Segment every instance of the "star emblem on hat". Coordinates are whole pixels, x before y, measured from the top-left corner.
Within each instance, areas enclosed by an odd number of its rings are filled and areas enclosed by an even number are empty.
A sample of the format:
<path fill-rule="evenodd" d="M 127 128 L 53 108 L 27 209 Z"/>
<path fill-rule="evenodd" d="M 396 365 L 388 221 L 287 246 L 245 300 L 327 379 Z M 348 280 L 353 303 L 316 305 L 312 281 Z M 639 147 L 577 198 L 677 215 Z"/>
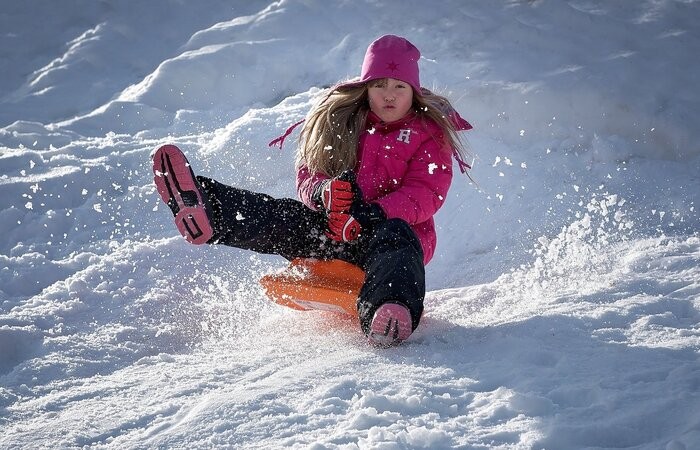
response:
<path fill-rule="evenodd" d="M 393 72 L 397 70 L 398 70 L 399 65 L 397 64 L 393 61 L 389 62 L 391 63 L 387 63 L 387 69 L 388 69 Z"/>

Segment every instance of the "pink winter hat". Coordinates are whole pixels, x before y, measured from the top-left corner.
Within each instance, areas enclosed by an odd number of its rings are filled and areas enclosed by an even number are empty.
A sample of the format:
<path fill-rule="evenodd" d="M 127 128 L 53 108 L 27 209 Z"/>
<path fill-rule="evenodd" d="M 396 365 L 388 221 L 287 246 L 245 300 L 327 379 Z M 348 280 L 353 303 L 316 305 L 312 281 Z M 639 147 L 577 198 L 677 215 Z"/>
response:
<path fill-rule="evenodd" d="M 338 87 L 349 87 L 358 85 L 372 80 L 384 78 L 394 78 L 405 82 L 412 86 L 415 93 L 420 95 L 421 91 L 418 63 L 420 52 L 413 44 L 404 38 L 393 35 L 384 35 L 372 42 L 367 49 L 362 66 L 360 79 L 344 83 Z"/>

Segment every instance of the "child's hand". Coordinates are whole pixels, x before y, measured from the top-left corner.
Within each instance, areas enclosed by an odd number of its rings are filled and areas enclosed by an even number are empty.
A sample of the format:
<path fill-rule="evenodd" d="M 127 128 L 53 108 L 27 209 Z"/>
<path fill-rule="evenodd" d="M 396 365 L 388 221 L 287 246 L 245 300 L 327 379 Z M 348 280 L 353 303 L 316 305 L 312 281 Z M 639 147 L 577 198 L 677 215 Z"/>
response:
<path fill-rule="evenodd" d="M 376 225 L 386 220 L 386 215 L 381 206 L 375 203 L 367 203 L 361 200 L 355 200 L 351 206 L 349 212 L 360 224 L 365 230 L 373 229 Z"/>
<path fill-rule="evenodd" d="M 325 181 L 321 192 L 320 199 L 324 209 L 329 213 L 347 213 L 353 201 L 354 195 L 353 197 L 352 186 L 350 182 L 335 178 L 330 180 Z"/>
<path fill-rule="evenodd" d="M 356 182 L 355 175 L 352 171 L 345 171 L 340 176 L 326 181 L 323 187 L 321 198 L 323 205 L 327 212 L 329 230 L 325 234 L 333 240 L 341 242 L 348 242 L 358 238 L 363 229 L 370 232 L 377 224 L 386 220 L 386 215 L 378 204 L 364 202 L 361 190 Z"/>
<path fill-rule="evenodd" d="M 356 239 L 360 235 L 362 228 L 359 222 L 352 216 L 346 213 L 338 212 L 330 212 L 328 218 L 328 224 L 329 230 L 324 234 L 331 239 L 340 242 L 349 242 Z"/>

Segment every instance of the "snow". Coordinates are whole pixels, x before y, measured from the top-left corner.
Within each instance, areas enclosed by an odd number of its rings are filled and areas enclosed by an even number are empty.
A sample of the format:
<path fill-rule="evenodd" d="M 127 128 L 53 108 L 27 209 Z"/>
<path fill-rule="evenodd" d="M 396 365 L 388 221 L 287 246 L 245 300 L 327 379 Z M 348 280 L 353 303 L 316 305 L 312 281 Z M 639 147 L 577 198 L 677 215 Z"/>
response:
<path fill-rule="evenodd" d="M 697 88 L 700 3 L 694 0 L 634 1 L 368 1 L 343 2 L 303 1 L 77 2 L 9 2 L 0 15 L 0 402 L 0 448 L 250 448 L 371 449 L 428 448 L 519 449 L 627 448 L 680 450 L 700 448 L 700 126 L 700 92 Z M 289 311 L 266 300 L 256 281 L 264 273 L 283 267 L 283 259 L 229 248 L 189 245 L 179 235 L 153 187 L 149 156 L 156 146 L 172 141 L 186 152 L 196 172 L 241 187 L 279 196 L 294 196 L 293 139 L 281 150 L 266 145 L 307 112 L 323 88 L 358 73 L 367 43 L 386 32 L 406 36 L 422 50 L 421 75 L 424 86 L 445 93 L 476 128 L 466 134 L 477 156 L 472 182 L 458 175 L 437 220 L 440 243 L 427 271 L 428 294 L 423 322 L 405 346 L 381 351 L 367 345 L 354 322 L 330 313 Z"/>

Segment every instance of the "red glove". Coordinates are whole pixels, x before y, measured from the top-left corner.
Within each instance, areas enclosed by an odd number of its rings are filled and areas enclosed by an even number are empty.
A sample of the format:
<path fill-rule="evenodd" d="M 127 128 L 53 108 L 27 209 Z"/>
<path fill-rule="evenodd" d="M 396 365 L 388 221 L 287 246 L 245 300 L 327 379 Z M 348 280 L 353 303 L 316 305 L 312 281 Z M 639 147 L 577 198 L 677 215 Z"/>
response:
<path fill-rule="evenodd" d="M 353 201 L 352 183 L 335 178 L 325 182 L 320 193 L 320 200 L 324 209 L 329 213 L 334 212 L 343 213 L 347 213 Z"/>
<path fill-rule="evenodd" d="M 340 212 L 330 212 L 328 218 L 329 231 L 326 231 L 326 236 L 338 242 L 348 242 L 357 239 L 360 233 L 362 228 L 359 222 L 355 218 L 348 214 Z"/>

